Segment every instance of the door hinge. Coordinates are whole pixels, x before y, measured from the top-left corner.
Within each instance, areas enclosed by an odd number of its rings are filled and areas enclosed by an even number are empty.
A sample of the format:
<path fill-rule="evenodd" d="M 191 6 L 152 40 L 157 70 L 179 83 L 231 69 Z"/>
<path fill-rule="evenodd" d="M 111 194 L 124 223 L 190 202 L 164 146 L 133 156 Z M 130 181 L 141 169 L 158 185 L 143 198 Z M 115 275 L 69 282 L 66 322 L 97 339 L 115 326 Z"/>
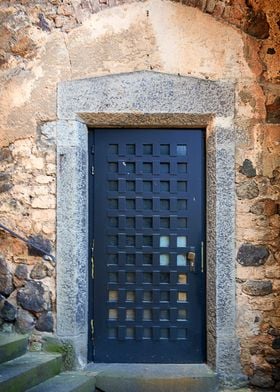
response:
<path fill-rule="evenodd" d="M 95 147 L 96 146 L 92 145 L 91 150 L 91 154 L 95 154 Z"/>
<path fill-rule="evenodd" d="M 94 175 L 95 173 L 95 168 L 93 165 L 91 168 L 91 175 Z"/>
<path fill-rule="evenodd" d="M 91 255 L 91 265 L 92 279 L 94 279 L 94 239 L 92 240 Z"/>
<path fill-rule="evenodd" d="M 94 321 L 92 318 L 90 322 L 91 330 L 91 339 L 94 340 Z"/>
<path fill-rule="evenodd" d="M 201 242 L 201 271 L 203 274 L 204 270 L 204 242 Z"/>

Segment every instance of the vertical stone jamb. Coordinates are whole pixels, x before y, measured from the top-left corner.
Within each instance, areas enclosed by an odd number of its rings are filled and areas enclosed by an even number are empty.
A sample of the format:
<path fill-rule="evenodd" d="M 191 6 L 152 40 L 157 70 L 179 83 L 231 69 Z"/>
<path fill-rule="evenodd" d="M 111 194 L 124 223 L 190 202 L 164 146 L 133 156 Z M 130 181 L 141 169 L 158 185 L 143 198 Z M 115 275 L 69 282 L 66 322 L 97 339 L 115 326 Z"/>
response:
<path fill-rule="evenodd" d="M 71 342 L 75 351 L 77 367 L 85 365 L 87 357 L 87 334 L 88 300 L 88 176 L 87 127 L 82 123 L 77 121 L 57 121 L 57 144 L 57 336 Z"/>
<path fill-rule="evenodd" d="M 215 196 L 216 200 L 215 217 L 215 247 L 216 255 L 215 257 L 216 267 L 216 368 L 217 372 L 225 384 L 236 385 L 243 382 L 244 378 L 242 374 L 240 364 L 239 341 L 236 335 L 236 313 L 235 268 L 235 132 L 233 118 L 216 117 L 214 121 L 213 137 L 215 145 Z"/>

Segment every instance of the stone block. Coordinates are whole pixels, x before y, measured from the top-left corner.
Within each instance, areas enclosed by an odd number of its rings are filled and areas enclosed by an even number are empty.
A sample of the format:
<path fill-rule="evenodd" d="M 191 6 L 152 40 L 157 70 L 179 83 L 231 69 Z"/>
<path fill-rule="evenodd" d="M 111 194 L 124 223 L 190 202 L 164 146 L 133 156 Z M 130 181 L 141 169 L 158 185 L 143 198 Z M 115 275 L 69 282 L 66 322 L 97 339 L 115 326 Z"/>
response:
<path fill-rule="evenodd" d="M 278 212 L 278 206 L 275 200 L 269 199 L 264 199 L 258 201 L 251 206 L 250 211 L 252 213 L 258 215 L 272 216 Z"/>
<path fill-rule="evenodd" d="M 274 355 L 270 355 L 265 357 L 265 360 L 270 364 L 274 365 L 280 363 L 280 354 L 276 355 L 278 354 Z"/>
<path fill-rule="evenodd" d="M 53 332 L 54 324 L 54 322 L 52 312 L 43 312 L 39 317 L 36 323 L 35 328 L 39 331 L 49 332 Z"/>
<path fill-rule="evenodd" d="M 233 87 L 230 84 L 210 81 L 200 79 L 180 77 L 169 75 L 165 75 L 153 72 L 138 72 L 135 73 L 101 77 L 80 81 L 65 82 L 60 84 L 58 90 L 58 114 L 60 119 L 65 119 L 74 120 L 76 117 L 75 113 L 95 113 L 99 112 L 108 113 L 127 113 L 128 106 L 132 112 L 147 113 L 214 113 L 218 116 L 225 117 L 233 115 L 234 101 Z M 176 96 L 176 99 L 169 99 Z M 94 96 L 91 91 L 95 91 Z M 141 91 L 141 97 L 138 96 Z"/>
<path fill-rule="evenodd" d="M 262 280 L 264 281 L 256 280 L 249 280 L 243 284 L 242 287 L 242 291 L 246 294 L 253 296 L 264 296 L 272 293 L 272 282 L 268 280 Z"/>
<path fill-rule="evenodd" d="M 270 374 L 262 370 L 256 370 L 252 377 L 250 377 L 250 384 L 256 387 L 263 388 L 269 388 L 273 387 L 275 383 L 272 379 Z"/>
<path fill-rule="evenodd" d="M 26 265 L 24 264 L 20 264 L 16 266 L 15 272 L 15 276 L 20 279 L 27 279 L 28 277 L 28 269 Z"/>
<path fill-rule="evenodd" d="M 237 185 L 236 190 L 237 197 L 240 199 L 252 199 L 256 198 L 259 194 L 259 190 L 258 185 L 255 180 L 247 180 L 241 183 L 242 184 Z"/>
<path fill-rule="evenodd" d="M 7 263 L 3 256 L 4 255 L 0 255 L 0 294 L 7 296 L 12 293 L 12 292 L 14 288 L 12 279 L 12 275 L 9 268 Z"/>
<path fill-rule="evenodd" d="M 5 321 L 11 322 L 15 320 L 16 318 L 17 313 L 17 309 L 12 304 L 7 301 L 5 301 L 3 306 L 1 309 L 0 314 L 0 318 L 1 318 Z"/>
<path fill-rule="evenodd" d="M 56 200 L 54 196 L 50 195 L 42 195 L 33 198 L 32 201 L 31 206 L 32 204 L 32 208 L 47 209 L 55 208 L 56 204 Z"/>
<path fill-rule="evenodd" d="M 2 183 L 4 184 L 0 184 L 0 193 L 4 193 L 9 191 L 13 188 L 13 184 L 9 183 Z"/>
<path fill-rule="evenodd" d="M 238 251 L 237 258 L 237 262 L 244 266 L 257 266 L 265 264 L 266 260 L 268 259 L 269 253 L 267 247 L 263 245 L 244 244 L 242 245 L 241 245 Z"/>
<path fill-rule="evenodd" d="M 36 177 L 35 181 L 40 184 L 48 184 L 54 181 L 54 177 L 47 175 L 40 175 L 36 176 Z"/>
<path fill-rule="evenodd" d="M 35 319 L 31 314 L 31 313 L 27 311 L 20 308 L 18 311 L 17 317 L 15 325 L 15 328 L 18 333 L 23 333 L 21 334 L 29 333 L 34 329 L 35 325 Z"/>
<path fill-rule="evenodd" d="M 256 38 L 261 39 L 265 39 L 269 37 L 269 33 L 270 27 L 265 12 L 261 11 L 255 12 L 253 8 L 252 7 L 250 8 L 251 14 L 250 12 L 250 17 L 247 21 L 245 28 L 245 32 L 250 35 Z"/>
<path fill-rule="evenodd" d="M 256 175 L 256 170 L 253 165 L 251 160 L 247 159 L 245 159 L 242 165 L 238 171 L 247 177 L 255 177 Z"/>
<path fill-rule="evenodd" d="M 30 245 L 28 245 L 28 254 L 31 256 L 44 256 L 45 253 L 51 253 L 52 249 L 52 245 L 50 241 L 46 238 L 45 238 L 40 235 L 35 236 L 33 235 L 34 236 L 29 236 L 28 240 Z M 32 245 L 39 248 L 39 249 L 34 248 Z M 42 251 L 38 250 L 41 249 Z"/>
<path fill-rule="evenodd" d="M 36 264 L 31 271 L 30 277 L 33 279 L 43 279 L 46 277 L 51 275 L 51 272 L 46 264 L 42 262 L 40 262 Z"/>
<path fill-rule="evenodd" d="M 49 298 L 49 294 L 45 287 L 39 282 L 32 281 L 28 281 L 23 288 L 20 288 L 17 293 L 17 298 L 18 304 L 22 306 L 24 309 L 29 310 L 33 312 L 41 312 L 49 309 L 50 305 Z"/>
<path fill-rule="evenodd" d="M 280 349 L 280 337 L 278 337 L 274 339 L 272 343 L 272 348 L 276 350 Z"/>
<path fill-rule="evenodd" d="M 5 161 L 7 163 L 11 163 L 12 161 L 12 157 L 11 150 L 8 148 L 1 148 L 0 151 L 0 162 L 3 161 Z"/>
<path fill-rule="evenodd" d="M 280 336 L 280 328 L 269 328 L 268 333 L 273 336 Z"/>
<path fill-rule="evenodd" d="M 267 118 L 266 119 L 268 123 L 272 123 L 279 124 L 280 122 L 280 96 L 276 97 L 273 103 L 266 105 L 267 114 Z"/>

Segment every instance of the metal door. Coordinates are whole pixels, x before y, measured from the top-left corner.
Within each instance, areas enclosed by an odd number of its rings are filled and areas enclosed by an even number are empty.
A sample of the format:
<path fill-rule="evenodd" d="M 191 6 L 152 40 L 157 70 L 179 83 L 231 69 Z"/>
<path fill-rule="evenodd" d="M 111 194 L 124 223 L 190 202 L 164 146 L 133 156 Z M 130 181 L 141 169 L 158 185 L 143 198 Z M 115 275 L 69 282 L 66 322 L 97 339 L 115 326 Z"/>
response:
<path fill-rule="evenodd" d="M 199 363 L 205 360 L 205 273 L 203 247 L 205 233 L 204 176 L 204 130 L 158 129 L 100 129 L 90 131 L 90 187 L 89 191 L 90 213 L 90 241 L 93 253 L 92 262 L 93 283 L 90 296 L 93 300 L 90 308 L 93 337 L 91 341 L 94 362 L 145 363 Z"/>

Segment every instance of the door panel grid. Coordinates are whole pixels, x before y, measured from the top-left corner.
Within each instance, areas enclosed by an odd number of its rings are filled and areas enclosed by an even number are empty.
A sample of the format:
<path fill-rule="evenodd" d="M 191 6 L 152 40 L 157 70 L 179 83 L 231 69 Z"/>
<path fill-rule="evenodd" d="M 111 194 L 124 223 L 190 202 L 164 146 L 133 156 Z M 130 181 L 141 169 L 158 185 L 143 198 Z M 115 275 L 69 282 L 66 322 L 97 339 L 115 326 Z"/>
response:
<path fill-rule="evenodd" d="M 204 240 L 203 179 L 203 131 L 167 130 L 97 130 L 94 134 L 95 151 L 94 158 L 95 171 L 94 182 L 94 209 L 95 265 L 94 302 L 95 334 L 94 339 L 95 359 L 106 362 L 167 362 L 202 362 L 204 355 L 204 275 L 200 269 L 200 260 L 195 272 L 191 271 L 187 253 L 195 250 L 197 261 L 200 256 L 200 243 Z"/>

